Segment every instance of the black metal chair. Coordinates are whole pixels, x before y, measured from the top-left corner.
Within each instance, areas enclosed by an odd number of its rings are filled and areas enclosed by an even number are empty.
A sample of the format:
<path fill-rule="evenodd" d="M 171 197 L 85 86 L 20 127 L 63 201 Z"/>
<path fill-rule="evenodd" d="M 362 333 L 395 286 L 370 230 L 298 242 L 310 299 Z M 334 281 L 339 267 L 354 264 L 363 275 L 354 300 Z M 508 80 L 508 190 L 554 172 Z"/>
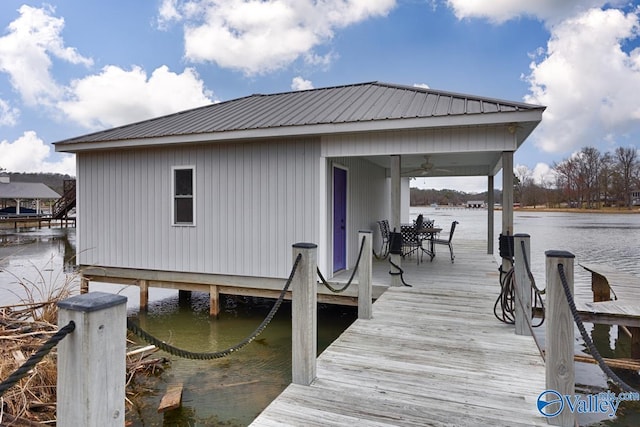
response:
<path fill-rule="evenodd" d="M 453 263 L 455 258 L 453 250 L 452 240 L 458 221 L 453 221 L 450 228 L 449 235 L 448 239 L 434 238 L 432 242 L 434 245 L 437 244 L 446 245 L 449 247 L 450 253 L 451 262 Z M 434 248 L 435 250 L 435 245 Z"/>
<path fill-rule="evenodd" d="M 422 255 L 422 251 L 418 251 L 422 248 L 420 237 L 415 226 L 407 225 L 401 226 L 402 244 L 402 257 L 404 258 L 411 255 L 412 253 L 416 252 L 417 263 L 420 263 L 421 259 L 418 254 Z"/>

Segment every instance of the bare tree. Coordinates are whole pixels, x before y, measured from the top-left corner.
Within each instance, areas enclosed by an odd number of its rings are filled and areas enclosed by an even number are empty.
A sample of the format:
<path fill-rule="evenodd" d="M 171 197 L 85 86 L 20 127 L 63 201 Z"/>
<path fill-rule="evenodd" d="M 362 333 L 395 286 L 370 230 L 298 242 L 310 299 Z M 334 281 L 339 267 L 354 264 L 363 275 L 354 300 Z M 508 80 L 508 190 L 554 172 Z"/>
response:
<path fill-rule="evenodd" d="M 620 194 L 618 196 L 622 201 L 623 199 L 625 204 L 630 210 L 632 205 L 631 194 L 634 184 L 634 180 L 637 180 L 639 164 L 638 159 L 638 150 L 634 147 L 630 147 L 626 148 L 622 147 L 618 147 L 615 151 L 616 170 L 618 179 L 618 186 Z"/>

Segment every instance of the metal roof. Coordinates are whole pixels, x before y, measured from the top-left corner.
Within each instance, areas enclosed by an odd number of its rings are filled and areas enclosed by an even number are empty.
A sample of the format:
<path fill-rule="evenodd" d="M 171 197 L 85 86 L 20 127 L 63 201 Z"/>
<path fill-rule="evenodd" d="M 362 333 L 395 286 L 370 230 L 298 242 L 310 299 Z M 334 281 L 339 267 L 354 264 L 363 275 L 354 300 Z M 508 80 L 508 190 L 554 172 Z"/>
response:
<path fill-rule="evenodd" d="M 358 123 L 362 124 L 407 119 L 423 119 L 459 116 L 482 116 L 536 110 L 545 110 L 542 106 L 415 87 L 375 82 L 363 83 L 265 95 L 257 94 L 181 112 L 57 142 L 60 148 L 67 148 L 73 152 L 73 144 L 146 139 L 267 129 L 291 129 L 297 127 Z"/>
<path fill-rule="evenodd" d="M 61 196 L 56 192 L 46 185 L 42 183 L 16 182 L 10 182 L 8 183 L 0 182 L 0 199 L 59 199 Z"/>

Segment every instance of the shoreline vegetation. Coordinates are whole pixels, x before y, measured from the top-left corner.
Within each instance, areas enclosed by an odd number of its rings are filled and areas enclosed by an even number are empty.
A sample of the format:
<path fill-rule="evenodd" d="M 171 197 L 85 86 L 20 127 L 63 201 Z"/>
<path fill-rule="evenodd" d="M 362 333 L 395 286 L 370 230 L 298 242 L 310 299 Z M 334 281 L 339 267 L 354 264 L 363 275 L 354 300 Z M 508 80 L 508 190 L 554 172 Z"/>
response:
<path fill-rule="evenodd" d="M 591 208 L 551 208 L 539 206 L 540 207 L 514 207 L 514 212 L 556 212 L 565 213 L 588 214 L 640 214 L 640 207 L 635 206 L 630 209 L 623 207 L 619 208 L 615 207 Z M 465 206 L 459 206 L 439 205 L 435 207 L 436 210 L 441 209 L 443 210 L 450 209 L 486 210 L 488 208 L 468 208 Z M 412 208 L 434 208 L 433 206 L 429 206 L 411 205 Z M 496 207 L 495 210 L 502 210 L 502 207 Z"/>

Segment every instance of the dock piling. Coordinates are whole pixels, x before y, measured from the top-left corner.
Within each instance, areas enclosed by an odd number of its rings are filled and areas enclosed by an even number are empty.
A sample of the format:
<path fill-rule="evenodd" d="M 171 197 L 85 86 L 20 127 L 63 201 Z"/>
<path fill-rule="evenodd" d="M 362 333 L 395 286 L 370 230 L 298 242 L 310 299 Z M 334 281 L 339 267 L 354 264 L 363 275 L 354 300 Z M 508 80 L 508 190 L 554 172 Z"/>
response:
<path fill-rule="evenodd" d="M 122 427 L 125 423 L 126 331 L 126 297 L 102 292 L 93 292 L 74 296 L 59 302 L 58 325 L 63 326 L 74 320 L 76 330 L 58 345 L 57 401 L 57 425 L 63 427 L 88 426 Z"/>
<path fill-rule="evenodd" d="M 359 281 L 358 288 L 358 318 L 363 319 L 372 319 L 372 232 L 368 230 L 364 231 L 359 231 L 358 238 L 359 243 L 364 237 L 364 246 L 362 250 L 362 256 L 359 267 L 358 274 Z"/>
<path fill-rule="evenodd" d="M 514 234 L 514 256 L 515 294 L 517 300 L 515 304 L 515 334 L 520 335 L 532 336 L 529 324 L 532 312 L 531 305 L 532 305 L 531 296 L 531 281 L 527 273 L 527 262 L 530 258 L 530 235 L 526 234 Z M 522 247 L 523 243 L 525 252 L 523 255 Z"/>
<path fill-rule="evenodd" d="M 558 265 L 562 264 L 571 294 L 573 294 L 574 280 L 574 255 L 568 251 L 545 251 L 546 261 L 546 293 L 547 297 L 546 314 L 546 355 L 545 359 L 546 371 L 546 389 L 556 391 L 560 396 L 575 395 L 574 337 L 574 321 L 563 287 L 562 281 L 558 271 Z M 571 427 L 575 426 L 575 414 L 565 405 L 561 412 L 556 416 L 548 418 L 549 423 L 553 425 Z"/>
<path fill-rule="evenodd" d="M 292 294 L 292 383 L 302 385 L 310 385 L 316 377 L 317 333 L 317 245 L 310 243 L 298 243 L 293 245 L 293 261 L 299 254 L 303 255 L 298 265 L 291 284 Z"/>

